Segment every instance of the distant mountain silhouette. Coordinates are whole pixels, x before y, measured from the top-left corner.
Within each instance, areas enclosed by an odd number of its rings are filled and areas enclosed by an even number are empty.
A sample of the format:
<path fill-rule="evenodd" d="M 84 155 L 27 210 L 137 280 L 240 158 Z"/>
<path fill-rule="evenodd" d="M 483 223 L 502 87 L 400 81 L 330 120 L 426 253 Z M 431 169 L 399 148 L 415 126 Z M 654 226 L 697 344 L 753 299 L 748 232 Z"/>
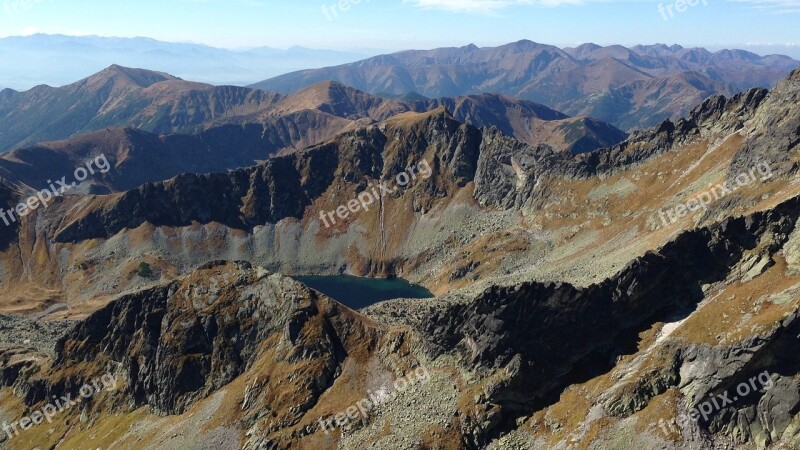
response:
<path fill-rule="evenodd" d="M 335 80 L 366 92 L 399 95 L 415 93 L 428 97 L 450 97 L 488 92 L 495 92 L 541 103 L 570 115 L 590 115 L 626 130 L 650 127 L 668 118 L 676 119 L 687 114 L 692 107 L 713 94 L 729 95 L 753 87 L 770 87 L 783 78 L 800 63 L 788 57 L 775 55 L 763 57 L 741 50 L 724 50 L 713 53 L 701 48 L 686 49 L 680 46 L 653 45 L 628 48 L 617 45 L 603 47 L 593 44 L 564 49 L 524 40 L 494 48 L 479 48 L 473 45 L 459 48 L 445 48 L 423 51 L 407 51 L 374 57 L 353 63 L 320 69 L 305 70 L 276 77 L 253 85 L 266 90 L 285 93 L 297 91 L 322 80 Z"/>

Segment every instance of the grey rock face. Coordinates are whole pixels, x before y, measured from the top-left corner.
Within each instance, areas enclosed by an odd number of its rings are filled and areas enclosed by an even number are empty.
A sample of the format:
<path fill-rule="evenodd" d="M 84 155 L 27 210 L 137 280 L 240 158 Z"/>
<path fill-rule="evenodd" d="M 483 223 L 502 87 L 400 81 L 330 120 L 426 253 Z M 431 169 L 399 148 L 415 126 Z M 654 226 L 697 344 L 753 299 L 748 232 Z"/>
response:
<path fill-rule="evenodd" d="M 762 164 L 767 164 L 776 175 L 794 174 L 798 171 L 796 166 L 791 160 L 791 153 L 800 143 L 800 80 L 800 69 L 796 69 L 786 80 L 781 82 L 765 96 L 748 131 L 747 140 L 734 159 L 731 174 L 746 173 L 752 167 Z"/>

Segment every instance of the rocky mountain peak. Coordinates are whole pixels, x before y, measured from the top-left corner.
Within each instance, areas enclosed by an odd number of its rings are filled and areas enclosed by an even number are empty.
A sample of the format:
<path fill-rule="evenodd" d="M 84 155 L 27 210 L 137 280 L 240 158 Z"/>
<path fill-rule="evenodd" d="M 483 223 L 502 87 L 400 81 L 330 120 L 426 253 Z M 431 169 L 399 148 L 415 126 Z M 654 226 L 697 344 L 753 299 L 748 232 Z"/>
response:
<path fill-rule="evenodd" d="M 789 80 L 796 81 L 800 81 L 800 66 L 792 71 L 788 77 Z"/>
<path fill-rule="evenodd" d="M 139 69 L 129 68 L 114 64 L 98 73 L 87 78 L 83 82 L 88 86 L 92 86 L 103 85 L 109 82 L 120 85 L 131 85 L 140 88 L 146 88 L 151 86 L 156 83 L 166 81 L 177 81 L 181 79 L 165 73 Z"/>

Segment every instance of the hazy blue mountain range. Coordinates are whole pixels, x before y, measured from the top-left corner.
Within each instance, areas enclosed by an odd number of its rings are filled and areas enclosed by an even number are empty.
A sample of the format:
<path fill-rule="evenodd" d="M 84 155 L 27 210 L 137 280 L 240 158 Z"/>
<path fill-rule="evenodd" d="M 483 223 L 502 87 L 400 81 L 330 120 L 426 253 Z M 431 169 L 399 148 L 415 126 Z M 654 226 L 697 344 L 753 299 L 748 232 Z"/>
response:
<path fill-rule="evenodd" d="M 362 53 L 355 53 L 294 47 L 287 50 L 265 47 L 242 51 L 225 50 L 197 44 L 169 43 L 147 38 L 114 38 L 90 36 L 36 35 L 22 37 L 0 38 L 0 86 L 20 90 L 24 90 L 42 84 L 60 86 L 88 76 L 114 64 L 132 67 L 139 67 L 171 73 L 182 78 L 215 84 L 243 85 L 296 70 L 340 64 L 357 60 L 379 52 L 366 50 Z"/>

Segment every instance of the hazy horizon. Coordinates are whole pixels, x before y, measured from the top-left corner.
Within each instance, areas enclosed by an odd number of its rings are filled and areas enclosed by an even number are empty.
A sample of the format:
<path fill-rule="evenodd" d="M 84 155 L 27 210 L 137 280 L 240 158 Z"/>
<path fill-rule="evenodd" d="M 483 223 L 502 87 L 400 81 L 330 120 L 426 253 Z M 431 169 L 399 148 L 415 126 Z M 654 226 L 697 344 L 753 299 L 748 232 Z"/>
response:
<path fill-rule="evenodd" d="M 800 57 L 798 29 L 800 0 L 731 0 L 711 2 L 707 0 L 349 0 L 301 0 L 277 3 L 258 0 L 145 0 L 135 3 L 107 0 L 87 0 L 78 4 L 57 0 L 4 0 L 0 10 L 0 37 L 32 35 L 36 33 L 125 37 L 143 36 L 166 42 L 190 42 L 228 49 L 261 47 L 288 48 L 293 46 L 333 49 L 370 48 L 396 50 L 411 48 L 431 48 L 466 45 L 492 46 L 525 39 L 564 47 L 581 42 L 593 42 L 600 45 L 619 44 L 628 46 L 643 43 L 677 43 L 684 46 L 722 47 L 773 46 Z"/>
<path fill-rule="evenodd" d="M 218 85 L 249 85 L 269 78 L 299 70 L 346 64 L 374 56 L 408 50 L 429 50 L 435 48 L 312 48 L 301 46 L 278 48 L 266 45 L 247 48 L 229 49 L 196 42 L 168 42 L 145 36 L 128 37 L 89 35 L 78 36 L 38 33 L 30 36 L 11 36 L 0 38 L 0 54 L 7 62 L 0 70 L 0 88 L 9 88 L 19 91 L 25 91 L 42 84 L 57 87 L 69 84 L 92 75 L 113 64 L 129 67 L 165 72 L 184 79 Z M 483 47 L 493 47 L 523 40 L 528 40 L 561 48 L 574 47 L 588 43 L 600 45 L 622 45 L 629 47 L 636 45 L 679 45 L 686 48 L 701 47 L 713 51 L 728 49 L 742 49 L 759 55 L 782 54 L 798 59 L 800 56 L 778 51 L 783 47 L 764 47 L 697 45 L 668 42 L 627 44 L 591 42 L 574 43 L 566 45 L 524 38 L 513 41 L 482 45 L 475 42 L 465 42 L 450 47 L 462 47 L 473 44 Z M 57 70 L 51 70 L 36 61 L 53 61 L 51 52 L 74 52 L 71 58 L 61 58 Z M 30 46 L 22 50 L 18 49 L 20 42 Z M 89 50 L 85 44 L 96 44 Z M 48 40 L 46 46 L 40 40 Z M 57 43 L 60 47 L 49 47 Z"/>
<path fill-rule="evenodd" d="M 800 0 L 456 0 L 299 0 L 291 2 L 269 2 L 261 0 L 144 0 L 134 3 L 113 0 L 86 0 L 78 4 L 61 0 L 3 0 L 0 6 L 0 40 L 43 35 L 51 36 L 150 39 L 169 44 L 170 50 L 104 48 L 89 55 L 74 47 L 45 45 L 33 46 L 0 45 L 0 86 L 24 90 L 40 84 L 59 86 L 82 79 L 113 63 L 152 70 L 165 71 L 179 77 L 214 84 L 245 85 L 298 70 L 324 67 L 358 61 L 367 57 L 400 51 L 469 46 L 494 47 L 525 39 L 562 48 L 586 44 L 635 46 L 660 43 L 710 49 L 743 49 L 760 55 L 781 54 L 800 60 L 800 36 L 797 31 L 800 17 Z M 289 49 L 282 54 L 258 53 L 265 49 Z M 296 48 L 317 49 L 316 53 L 301 54 Z M 175 46 L 195 46 L 185 51 Z M 56 71 L 45 65 L 55 63 Z"/>
<path fill-rule="evenodd" d="M 664 45 L 671 46 L 676 45 L 686 48 L 703 48 L 713 51 L 728 49 L 739 49 L 749 51 L 764 56 L 772 54 L 782 54 L 797 59 L 800 55 L 800 45 L 776 44 L 761 44 L 743 43 L 726 45 L 722 44 L 710 44 L 669 41 L 647 42 L 622 42 L 580 41 L 564 43 L 558 43 L 538 40 L 527 37 L 521 37 L 507 41 L 483 42 L 476 40 L 437 46 L 415 47 L 407 47 L 400 45 L 393 47 L 386 47 L 316 46 L 309 46 L 297 44 L 291 45 L 271 45 L 267 42 L 248 46 L 222 46 L 200 41 L 184 40 L 166 40 L 144 35 L 123 36 L 117 35 L 45 33 L 34 33 L 25 35 L 8 35 L 0 36 L 0 40 L 18 38 L 28 38 L 38 36 L 77 38 L 125 39 L 133 40 L 138 39 L 151 40 L 165 43 L 203 46 L 233 52 L 245 52 L 267 48 L 275 50 L 287 51 L 292 49 L 327 50 L 341 52 L 360 52 L 377 54 L 384 53 L 392 53 L 410 50 L 432 50 L 438 48 L 455 48 L 473 45 L 480 47 L 494 47 L 525 40 L 561 48 L 574 47 L 586 44 L 594 44 L 602 46 L 619 45 L 630 47 L 637 45 Z"/>

